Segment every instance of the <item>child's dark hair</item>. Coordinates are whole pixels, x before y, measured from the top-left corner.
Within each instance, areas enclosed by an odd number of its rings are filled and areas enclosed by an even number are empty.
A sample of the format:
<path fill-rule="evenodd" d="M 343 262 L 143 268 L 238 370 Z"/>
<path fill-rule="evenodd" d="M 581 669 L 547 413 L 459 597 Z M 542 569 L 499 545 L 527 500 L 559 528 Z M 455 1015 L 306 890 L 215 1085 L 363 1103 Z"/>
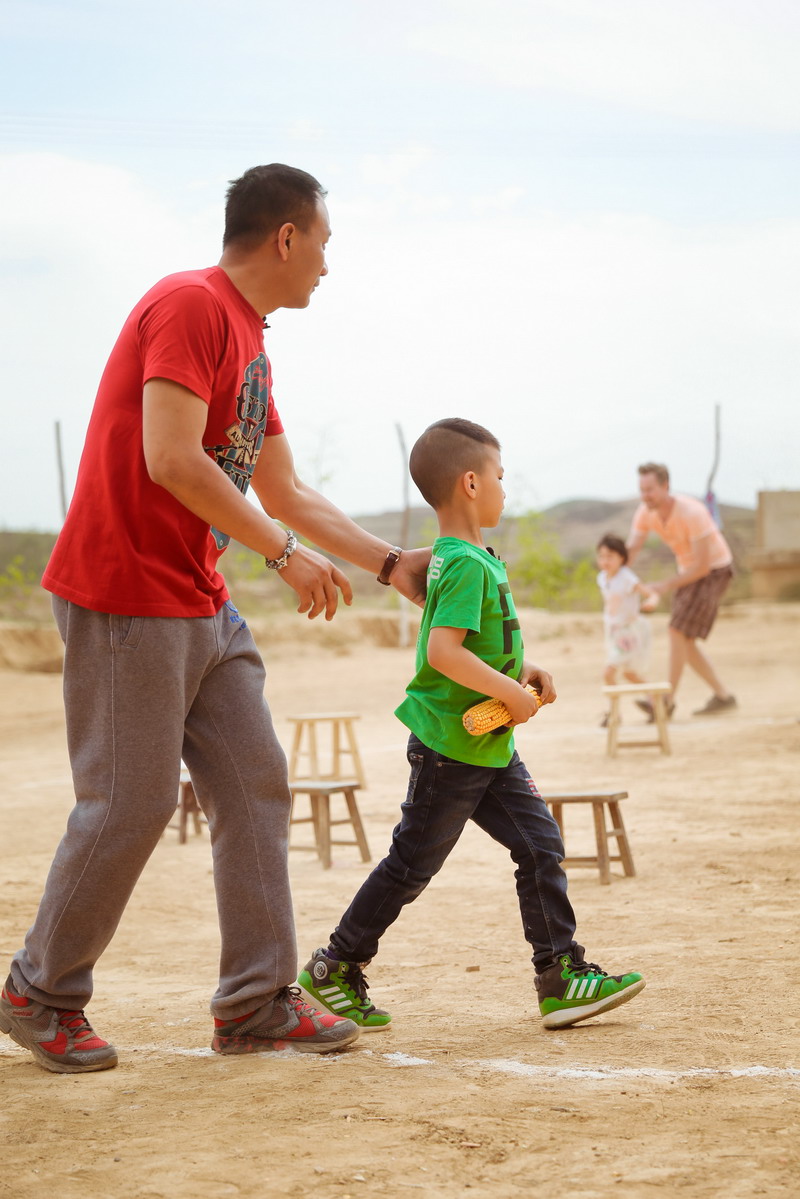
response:
<path fill-rule="evenodd" d="M 409 470 L 413 480 L 427 503 L 435 509 L 442 507 L 452 496 L 457 481 L 467 471 L 481 471 L 486 460 L 488 448 L 500 449 L 500 443 L 487 429 L 464 418 L 445 418 L 430 425 L 413 446 L 409 461 Z"/>
<path fill-rule="evenodd" d="M 605 534 L 597 544 L 597 549 L 606 548 L 621 556 L 624 564 L 628 562 L 628 551 L 624 541 L 615 535 Z"/>

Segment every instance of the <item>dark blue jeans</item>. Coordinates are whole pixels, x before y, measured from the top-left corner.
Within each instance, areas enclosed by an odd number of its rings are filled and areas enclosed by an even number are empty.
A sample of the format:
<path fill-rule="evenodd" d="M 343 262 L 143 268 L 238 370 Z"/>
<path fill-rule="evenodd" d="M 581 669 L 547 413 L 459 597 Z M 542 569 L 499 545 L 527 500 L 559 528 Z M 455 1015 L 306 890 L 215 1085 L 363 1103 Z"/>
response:
<path fill-rule="evenodd" d="M 377 953 L 380 936 L 397 918 L 402 908 L 417 897 L 441 868 L 469 818 L 508 850 L 516 866 L 515 877 L 525 939 L 533 946 L 533 962 L 539 973 L 574 946 L 575 916 L 567 895 L 567 879 L 562 867 L 564 848 L 558 827 L 517 753 L 505 768 L 491 768 L 461 763 L 429 749 L 412 734 L 407 747 L 411 771 L 407 797 L 401 807 L 401 822 L 395 827 L 389 853 L 366 879 L 331 937 L 330 947 L 341 959 L 365 963 Z"/>

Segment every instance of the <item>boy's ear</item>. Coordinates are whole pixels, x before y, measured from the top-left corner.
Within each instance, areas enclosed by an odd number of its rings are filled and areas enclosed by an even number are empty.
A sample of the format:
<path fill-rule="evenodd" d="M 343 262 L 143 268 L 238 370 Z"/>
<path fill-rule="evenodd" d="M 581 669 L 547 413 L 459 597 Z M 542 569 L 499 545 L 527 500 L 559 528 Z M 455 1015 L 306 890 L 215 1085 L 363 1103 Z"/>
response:
<path fill-rule="evenodd" d="M 476 474 L 472 471 L 466 471 L 461 479 L 462 486 L 467 496 L 473 498 L 477 495 L 476 478 Z"/>

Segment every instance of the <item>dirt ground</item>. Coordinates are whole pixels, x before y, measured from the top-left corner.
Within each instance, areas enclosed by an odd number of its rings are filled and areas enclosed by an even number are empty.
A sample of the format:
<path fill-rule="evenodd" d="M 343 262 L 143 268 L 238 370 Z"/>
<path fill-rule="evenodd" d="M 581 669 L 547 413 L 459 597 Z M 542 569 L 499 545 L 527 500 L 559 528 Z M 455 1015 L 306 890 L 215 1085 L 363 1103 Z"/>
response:
<path fill-rule="evenodd" d="M 48 1075 L 6 1037 L 0 1037 L 2 1160 L 0 1195 L 194 1199 L 312 1195 L 317 1199 L 369 1196 L 581 1196 L 742 1196 L 800 1194 L 797 1110 L 800 1082 L 798 931 L 798 823 L 800 605 L 742 605 L 724 610 L 709 644 L 713 658 L 741 701 L 738 712 L 715 718 L 691 718 L 706 694 L 694 678 L 685 681 L 672 727 L 673 755 L 640 747 L 608 759 L 600 719 L 602 646 L 599 618 L 523 613 L 528 655 L 555 673 L 560 699 L 518 733 L 518 747 L 542 790 L 626 788 L 623 809 L 638 875 L 601 886 L 593 868 L 570 869 L 570 890 L 588 956 L 608 969 L 640 968 L 649 985 L 631 1004 L 570 1030 L 549 1033 L 540 1025 L 507 855 L 474 827 L 468 829 L 441 875 L 387 934 L 370 972 L 373 997 L 395 1015 L 390 1031 L 366 1035 L 344 1054 L 222 1057 L 211 1054 L 208 1000 L 214 988 L 218 941 L 207 830 L 181 846 L 173 829 L 161 840 L 97 974 L 92 1023 L 120 1049 L 120 1068 L 84 1077 Z M 374 858 L 384 854 L 405 787 L 404 731 L 392 714 L 410 671 L 414 651 L 374 645 L 363 613 L 347 612 L 327 629 L 282 616 L 278 635 L 259 629 L 268 664 L 268 696 L 286 744 L 292 712 L 354 708 L 369 787 L 359 800 Z M 3 777 L 0 793 L 0 959 L 11 957 L 33 918 L 47 868 L 72 801 L 57 673 L 0 671 Z M 325 939 L 367 870 L 352 848 L 338 848 L 329 872 L 307 851 L 290 855 L 302 957 Z M 586 852 L 591 842 L 589 810 L 569 812 L 567 851 Z M 655 615 L 653 677 L 664 677 L 665 616 Z M 51 649 L 42 635 L 29 644 L 30 660 L 46 664 Z M 624 713 L 629 730 L 641 721 L 632 706 Z M 25 665 L 18 637 L 13 662 Z"/>

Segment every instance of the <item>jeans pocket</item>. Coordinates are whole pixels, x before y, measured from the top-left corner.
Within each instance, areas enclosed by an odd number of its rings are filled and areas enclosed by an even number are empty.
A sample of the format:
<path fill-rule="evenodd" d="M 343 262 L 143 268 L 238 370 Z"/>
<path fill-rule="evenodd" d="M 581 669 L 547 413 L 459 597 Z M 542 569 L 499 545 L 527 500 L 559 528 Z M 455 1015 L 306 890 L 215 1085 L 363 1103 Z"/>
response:
<path fill-rule="evenodd" d="M 134 649 L 138 647 L 142 635 L 144 623 L 144 616 L 120 615 L 112 616 L 112 643 L 115 648 L 125 648 Z"/>
<path fill-rule="evenodd" d="M 423 755 L 410 751 L 407 755 L 410 767 L 410 772 L 406 800 L 408 803 L 413 802 L 416 789 L 424 764 L 424 759 Z"/>

